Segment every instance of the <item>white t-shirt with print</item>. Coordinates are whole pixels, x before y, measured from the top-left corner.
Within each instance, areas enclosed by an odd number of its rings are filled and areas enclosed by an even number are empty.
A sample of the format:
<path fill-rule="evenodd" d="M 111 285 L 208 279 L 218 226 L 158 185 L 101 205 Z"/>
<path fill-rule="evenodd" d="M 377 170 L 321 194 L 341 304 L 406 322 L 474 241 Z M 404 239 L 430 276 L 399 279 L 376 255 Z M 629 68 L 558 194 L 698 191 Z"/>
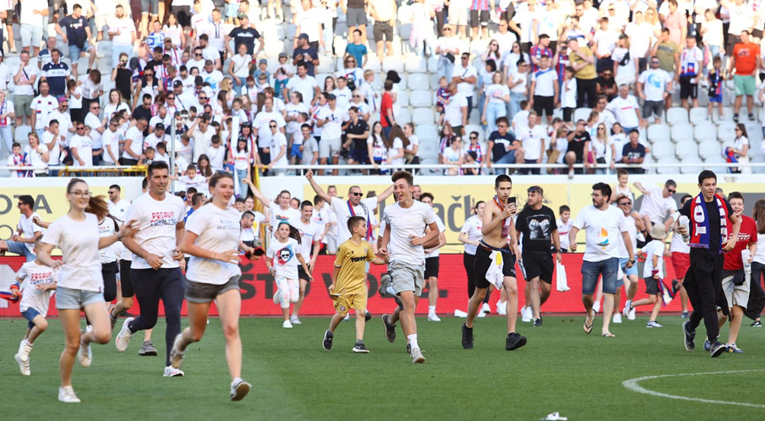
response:
<path fill-rule="evenodd" d="M 224 210 L 211 203 L 204 205 L 190 216 L 187 221 L 186 230 L 198 235 L 194 244 L 199 247 L 213 252 L 220 253 L 238 249 L 240 230 L 239 213 L 233 206 Z M 228 282 L 232 277 L 242 275 L 238 263 L 227 262 L 199 257 L 191 255 L 189 262 L 189 267 L 186 275 L 189 280 L 195 282 L 216 285 L 222 285 Z"/>
<path fill-rule="evenodd" d="M 298 267 L 300 264 L 296 254 L 301 254 L 300 247 L 295 239 L 289 237 L 285 243 L 275 239 L 271 241 L 266 254 L 267 257 L 273 259 L 273 266 L 275 270 L 276 276 L 282 276 L 288 279 L 298 279 Z"/>
<path fill-rule="evenodd" d="M 39 288 L 45 285 L 49 285 L 56 284 L 58 277 L 58 271 L 44 265 L 40 265 L 35 261 L 31 261 L 23 264 L 15 276 L 22 280 L 23 285 L 22 296 L 20 303 L 20 311 L 24 312 L 31 308 L 35 309 L 44 317 L 46 316 L 49 308 L 50 298 L 54 290 L 43 291 Z"/>
<path fill-rule="evenodd" d="M 162 257 L 162 268 L 179 268 L 179 262 L 173 259 L 177 247 L 176 236 L 176 226 L 182 222 L 186 214 L 184 202 L 177 196 L 167 194 L 163 200 L 156 200 L 147 192 L 137 198 L 130 207 L 125 217 L 127 221 L 137 219 L 138 231 L 133 238 L 137 244 L 149 253 Z M 131 269 L 150 269 L 151 267 L 146 260 L 133 253 Z"/>
<path fill-rule="evenodd" d="M 615 207 L 611 206 L 604 210 L 600 210 L 591 205 L 582 209 L 575 220 L 573 226 L 580 230 L 586 230 L 586 247 L 583 259 L 588 262 L 598 262 L 613 258 L 619 258 L 619 245 L 621 233 L 628 230 L 625 218 L 623 212 Z"/>

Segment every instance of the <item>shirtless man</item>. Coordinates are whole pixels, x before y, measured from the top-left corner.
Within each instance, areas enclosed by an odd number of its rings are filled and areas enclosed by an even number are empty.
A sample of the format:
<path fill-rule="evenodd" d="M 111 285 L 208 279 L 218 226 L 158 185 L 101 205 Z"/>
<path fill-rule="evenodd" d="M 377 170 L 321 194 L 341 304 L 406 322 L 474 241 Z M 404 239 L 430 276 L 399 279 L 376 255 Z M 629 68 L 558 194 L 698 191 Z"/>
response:
<path fill-rule="evenodd" d="M 516 332 L 516 325 L 518 309 L 517 285 L 515 269 L 516 258 L 519 254 L 513 216 L 516 212 L 515 199 L 511 200 L 512 182 L 508 175 L 498 175 L 495 180 L 495 197 L 485 205 L 481 230 L 484 237 L 477 248 L 474 265 L 476 289 L 469 301 L 467 321 L 462 328 L 462 346 L 466 349 L 473 349 L 473 324 L 488 289 L 492 284 L 499 289 L 504 287 L 507 296 L 506 309 L 507 313 L 508 333 L 506 341 L 506 350 L 515 350 L 527 344 L 527 339 Z"/>

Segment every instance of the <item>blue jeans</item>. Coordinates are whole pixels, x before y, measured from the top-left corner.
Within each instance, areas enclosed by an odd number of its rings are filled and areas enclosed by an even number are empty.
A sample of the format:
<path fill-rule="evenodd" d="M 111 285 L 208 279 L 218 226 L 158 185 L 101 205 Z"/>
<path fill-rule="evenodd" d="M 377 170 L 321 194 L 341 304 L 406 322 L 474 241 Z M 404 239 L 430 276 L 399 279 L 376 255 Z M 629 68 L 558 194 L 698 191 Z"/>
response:
<path fill-rule="evenodd" d="M 507 118 L 511 121 L 516 114 L 521 111 L 520 103 L 527 98 L 524 94 L 510 92 L 510 100 L 507 107 L 508 111 Z"/>
<path fill-rule="evenodd" d="M 615 294 L 617 290 L 617 283 L 619 263 L 619 258 L 615 257 L 598 262 L 583 261 L 581 269 L 582 277 L 582 295 L 593 295 L 597 285 L 598 278 L 602 275 L 603 283 L 603 292 L 607 294 Z"/>
<path fill-rule="evenodd" d="M 438 63 L 438 77 L 439 79 L 443 76 L 447 78 L 448 81 L 451 81 L 451 75 L 455 64 L 451 62 L 443 56 L 439 56 Z"/>
<path fill-rule="evenodd" d="M 36 255 L 28 248 L 27 248 L 25 243 L 18 242 L 12 241 L 8 241 L 6 242 L 9 252 L 16 254 L 20 256 L 25 256 L 27 262 L 32 261 L 36 259 Z"/>
<path fill-rule="evenodd" d="M 232 85 L 236 93 L 237 97 L 241 96 L 241 90 L 243 86 L 244 86 L 246 82 L 245 79 L 247 79 L 242 77 L 238 78 L 240 79 L 242 83 L 237 83 L 236 80 L 232 76 L 231 81 L 232 79 Z"/>
<path fill-rule="evenodd" d="M 507 115 L 507 111 L 506 104 L 502 103 L 496 103 L 488 102 L 486 111 L 487 129 L 486 133 L 491 133 L 497 130 L 496 119 L 500 117 L 504 117 Z"/>
<path fill-rule="evenodd" d="M 12 146 L 14 142 L 13 132 L 11 126 L 5 125 L 7 126 L 0 126 L 0 138 L 2 138 L 2 142 L 7 150 L 9 155 L 12 154 Z M 2 147 L 0 147 L 0 151 L 2 151 Z"/>
<path fill-rule="evenodd" d="M 248 188 L 249 186 L 243 181 L 247 176 L 247 169 L 236 169 L 237 176 L 239 181 L 240 187 L 239 197 L 244 198 L 246 198 L 248 193 Z"/>

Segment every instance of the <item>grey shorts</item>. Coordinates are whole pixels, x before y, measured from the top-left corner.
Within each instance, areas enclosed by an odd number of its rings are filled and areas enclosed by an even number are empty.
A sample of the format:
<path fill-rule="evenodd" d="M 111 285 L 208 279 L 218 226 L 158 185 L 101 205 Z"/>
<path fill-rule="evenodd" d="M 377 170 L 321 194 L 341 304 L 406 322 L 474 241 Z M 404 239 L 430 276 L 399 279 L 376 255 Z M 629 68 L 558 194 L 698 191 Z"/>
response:
<path fill-rule="evenodd" d="M 415 296 L 420 296 L 422 292 L 424 281 L 424 265 L 413 265 L 400 262 L 391 262 L 388 267 L 392 278 L 392 287 L 397 294 L 406 291 L 413 291 Z"/>
<path fill-rule="evenodd" d="M 319 158 L 328 158 L 332 157 L 339 156 L 342 145 L 341 138 L 335 139 L 321 139 L 319 147 Z"/>
<path fill-rule="evenodd" d="M 31 118 L 33 115 L 31 109 L 31 104 L 34 98 L 34 95 L 14 95 L 13 101 L 14 103 L 15 115 L 18 117 L 26 116 Z"/>
<path fill-rule="evenodd" d="M 751 275 L 744 275 L 744 283 L 741 285 L 735 285 L 733 281 L 734 276 L 732 271 L 723 271 L 722 287 L 729 307 L 738 306 L 746 309 L 749 300 L 751 281 Z"/>
<path fill-rule="evenodd" d="M 239 290 L 239 282 L 240 276 L 234 276 L 227 282 L 221 285 L 217 285 L 197 282 L 185 279 L 185 298 L 188 302 L 200 304 L 212 302 L 216 297 L 232 289 Z"/>
<path fill-rule="evenodd" d="M 352 27 L 362 25 L 367 25 L 368 22 L 364 8 L 348 8 L 346 15 L 346 23 L 348 27 Z"/>
<path fill-rule="evenodd" d="M 651 101 L 645 100 L 642 109 L 642 115 L 643 119 L 647 119 L 654 115 L 658 118 L 661 118 L 664 108 L 664 101 Z"/>
<path fill-rule="evenodd" d="M 78 310 L 92 304 L 101 303 L 105 303 L 104 299 L 103 292 L 81 290 L 71 289 L 58 286 L 55 293 L 56 301 L 56 308 L 59 310 Z"/>

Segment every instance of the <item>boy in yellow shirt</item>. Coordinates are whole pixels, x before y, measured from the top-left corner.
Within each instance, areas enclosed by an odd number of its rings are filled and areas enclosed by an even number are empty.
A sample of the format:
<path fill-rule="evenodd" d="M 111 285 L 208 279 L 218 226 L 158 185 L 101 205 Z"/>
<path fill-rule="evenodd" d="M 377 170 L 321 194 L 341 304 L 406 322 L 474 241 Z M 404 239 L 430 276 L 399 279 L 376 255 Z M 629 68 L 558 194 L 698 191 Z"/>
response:
<path fill-rule="evenodd" d="M 379 265 L 387 264 L 384 260 L 375 256 L 370 244 L 365 241 L 368 228 L 366 218 L 358 216 L 353 216 L 346 222 L 352 237 L 338 247 L 335 265 L 332 275 L 332 283 L 329 287 L 329 292 L 333 299 L 337 313 L 332 317 L 329 328 L 325 333 L 322 347 L 327 351 L 331 350 L 335 330 L 352 307 L 356 312 L 356 343 L 352 351 L 356 353 L 369 353 L 363 342 L 365 323 L 365 311 L 367 298 L 366 279 L 366 261 Z"/>

